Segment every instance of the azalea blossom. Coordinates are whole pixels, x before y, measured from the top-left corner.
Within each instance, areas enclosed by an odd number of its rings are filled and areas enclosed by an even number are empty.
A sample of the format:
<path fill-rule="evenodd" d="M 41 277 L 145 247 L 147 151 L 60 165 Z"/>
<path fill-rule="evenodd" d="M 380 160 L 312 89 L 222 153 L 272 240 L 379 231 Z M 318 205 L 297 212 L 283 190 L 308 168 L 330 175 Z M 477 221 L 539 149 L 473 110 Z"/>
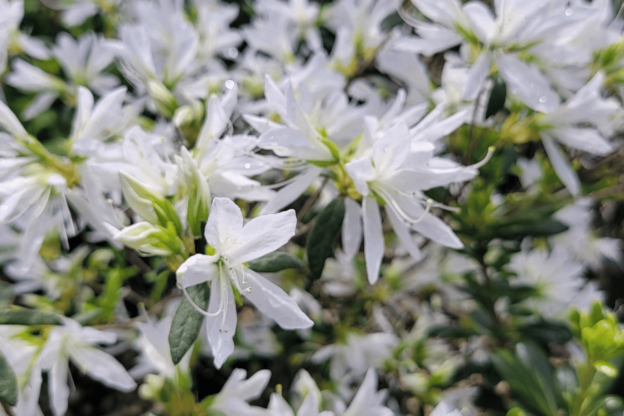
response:
<path fill-rule="evenodd" d="M 66 318 L 63 325 L 51 330 L 46 343 L 38 358 L 38 362 L 42 369 L 49 371 L 49 387 L 51 402 L 51 406 L 55 416 L 63 416 L 67 410 L 69 393 L 68 380 L 69 369 L 68 364 L 69 359 L 84 373 L 110 387 L 126 392 L 134 390 L 137 386 L 132 378 L 119 362 L 108 354 L 94 347 L 95 344 L 112 344 L 116 342 L 117 336 L 113 333 L 100 331 L 89 327 L 82 327 L 76 322 Z"/>
<path fill-rule="evenodd" d="M 206 316 L 206 329 L 209 343 L 215 358 L 215 364 L 219 369 L 234 349 L 233 338 L 237 322 L 234 289 L 252 302 L 260 311 L 274 320 L 284 329 L 300 329 L 312 327 L 313 323 L 300 309 L 296 302 L 277 286 L 249 268 L 244 264 L 274 251 L 286 243 L 294 235 L 296 223 L 294 211 L 290 210 L 277 214 L 261 216 L 243 225 L 243 218 L 240 208 L 227 198 L 214 198 L 205 231 L 205 239 L 215 253 L 210 255 L 196 254 L 183 263 L 177 271 L 178 280 L 185 292 L 187 287 L 210 282 L 212 288 L 208 311 L 202 310 L 187 296 L 194 306 Z"/>

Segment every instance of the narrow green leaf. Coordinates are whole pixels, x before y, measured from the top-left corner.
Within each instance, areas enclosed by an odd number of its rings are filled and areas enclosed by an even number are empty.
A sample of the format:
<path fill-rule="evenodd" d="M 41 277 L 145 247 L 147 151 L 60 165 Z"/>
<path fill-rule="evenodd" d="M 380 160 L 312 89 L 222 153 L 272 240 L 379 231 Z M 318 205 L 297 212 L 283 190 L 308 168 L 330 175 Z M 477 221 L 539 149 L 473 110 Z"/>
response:
<path fill-rule="evenodd" d="M 322 275 L 326 259 L 332 255 L 332 247 L 335 240 L 341 230 L 343 221 L 345 214 L 345 204 L 343 198 L 338 198 L 327 205 L 317 217 L 316 222 L 308 240 L 307 249 L 308 258 L 310 269 L 313 275 L 318 278 Z"/>
<path fill-rule="evenodd" d="M 504 107 L 506 99 L 507 91 L 506 85 L 503 79 L 499 76 L 495 76 L 493 79 L 494 83 L 488 102 L 486 111 L 485 118 L 486 119 L 499 112 Z"/>
<path fill-rule="evenodd" d="M 494 231 L 498 238 L 506 240 L 512 240 L 529 236 L 536 237 L 546 237 L 567 231 L 569 227 L 559 221 L 552 219 L 548 219 L 544 220 L 538 221 L 532 223 L 526 222 L 527 223 L 506 224 L 498 226 Z"/>
<path fill-rule="evenodd" d="M 14 294 L 13 290 L 12 285 L 9 284 L 4 282 L 0 282 L 0 310 L 1 310 L 7 307 L 11 304 Z"/>
<path fill-rule="evenodd" d="M 0 325 L 24 325 L 28 326 L 33 325 L 61 325 L 62 323 L 58 316 L 54 314 L 41 312 L 27 309 L 17 309 L 15 310 L 11 310 L 0 312 Z"/>
<path fill-rule="evenodd" d="M 2 353 L 0 351 L 0 400 L 11 406 L 15 406 L 17 403 L 18 395 L 17 380 L 13 370 Z"/>
<path fill-rule="evenodd" d="M 268 273 L 275 273 L 287 269 L 302 268 L 306 266 L 301 260 L 294 256 L 287 253 L 279 252 L 272 252 L 258 259 L 248 263 L 249 268 L 257 272 Z"/>
<path fill-rule="evenodd" d="M 179 363 L 198 337 L 205 317 L 193 307 L 185 296 L 181 302 L 174 316 L 169 336 L 170 349 L 172 359 L 175 364 Z M 200 284 L 187 289 L 190 296 L 199 307 L 205 310 L 207 308 L 209 301 L 210 290 L 207 284 Z"/>

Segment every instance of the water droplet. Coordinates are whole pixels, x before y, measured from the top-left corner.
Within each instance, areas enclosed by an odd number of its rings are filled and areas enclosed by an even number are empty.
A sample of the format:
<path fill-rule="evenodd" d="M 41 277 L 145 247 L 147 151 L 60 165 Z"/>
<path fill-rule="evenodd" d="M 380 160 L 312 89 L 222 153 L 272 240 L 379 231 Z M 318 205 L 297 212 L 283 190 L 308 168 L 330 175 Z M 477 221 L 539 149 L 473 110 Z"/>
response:
<path fill-rule="evenodd" d="M 545 103 L 547 100 L 548 99 L 544 96 L 542 96 L 539 98 L 539 102 L 541 103 Z"/>
<path fill-rule="evenodd" d="M 244 290 L 248 293 L 251 293 L 252 292 L 252 288 L 250 287 L 249 287 Z"/>
<path fill-rule="evenodd" d="M 2 206 L 0 206 L 0 211 L 4 211 L 8 210 L 8 206 L 4 205 Z"/>
<path fill-rule="evenodd" d="M 235 84 L 236 83 L 232 80 L 227 80 L 225 83 L 225 87 L 226 89 L 230 89 L 234 88 Z"/>
<path fill-rule="evenodd" d="M 250 163 L 245 163 L 244 167 L 246 168 L 244 169 L 250 169 L 251 165 Z"/>
<path fill-rule="evenodd" d="M 239 53 L 237 49 L 233 47 L 230 47 L 227 51 L 227 56 L 232 59 L 236 59 L 237 58 Z"/>
<path fill-rule="evenodd" d="M 572 9 L 566 9 L 565 14 L 567 16 L 571 16 L 573 13 Z"/>

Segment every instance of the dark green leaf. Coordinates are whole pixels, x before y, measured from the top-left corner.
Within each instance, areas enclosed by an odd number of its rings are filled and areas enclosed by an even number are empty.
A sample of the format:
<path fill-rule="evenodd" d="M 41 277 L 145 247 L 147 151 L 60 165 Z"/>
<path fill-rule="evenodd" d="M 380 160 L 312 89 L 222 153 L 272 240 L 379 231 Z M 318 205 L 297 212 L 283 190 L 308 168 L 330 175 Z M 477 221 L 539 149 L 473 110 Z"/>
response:
<path fill-rule="evenodd" d="M 195 309 L 185 296 L 181 302 L 173 318 L 169 338 L 171 356 L 174 364 L 179 363 L 198 337 L 205 317 Z M 210 291 L 207 284 L 200 284 L 195 286 L 188 288 L 188 293 L 195 303 L 201 308 L 206 310 L 209 302 Z"/>
<path fill-rule="evenodd" d="M 498 238 L 509 240 L 509 239 L 513 240 L 530 236 L 533 237 L 547 237 L 567 231 L 568 227 L 564 224 L 554 219 L 547 219 L 532 223 L 528 222 L 524 223 L 506 224 L 498 226 L 495 233 Z"/>
<path fill-rule="evenodd" d="M 4 282 L 0 282 L 0 310 L 4 309 L 10 305 L 12 301 L 14 294 L 12 287 L 10 284 Z"/>
<path fill-rule="evenodd" d="M 287 253 L 279 252 L 272 252 L 258 259 L 248 263 L 249 268 L 257 272 L 266 273 L 275 273 L 287 269 L 302 268 L 306 266 L 301 260 L 294 256 Z"/>
<path fill-rule="evenodd" d="M 563 324 L 544 321 L 528 325 L 521 329 L 521 330 L 524 335 L 546 344 L 553 343 L 561 345 L 565 344 L 573 338 L 573 333 L 569 326 Z"/>
<path fill-rule="evenodd" d="M 499 76 L 495 76 L 493 79 L 494 83 L 488 102 L 485 117 L 486 119 L 494 115 L 500 111 L 504 107 L 506 99 L 507 91 L 506 85 L 503 79 Z"/>
<path fill-rule="evenodd" d="M 41 312 L 27 309 L 18 309 L 16 310 L 11 310 L 0 312 L 0 325 L 24 325 L 28 326 L 33 325 L 61 325 L 62 323 L 58 316 L 54 314 Z"/>
<path fill-rule="evenodd" d="M 17 380 L 13 370 L 2 353 L 0 353 L 0 400 L 3 401 L 11 406 L 15 406 L 18 398 Z"/>
<path fill-rule="evenodd" d="M 313 275 L 318 278 L 322 275 L 326 259 L 331 256 L 333 251 L 332 246 L 341 230 L 343 221 L 345 214 L 345 204 L 343 198 L 338 198 L 327 205 L 317 217 L 316 222 L 308 240 L 307 248 L 308 258 L 310 269 Z"/>
<path fill-rule="evenodd" d="M 453 339 L 467 338 L 474 335 L 479 335 L 479 332 L 473 329 L 441 325 L 432 327 L 429 331 L 429 336 L 437 336 L 446 338 Z"/>

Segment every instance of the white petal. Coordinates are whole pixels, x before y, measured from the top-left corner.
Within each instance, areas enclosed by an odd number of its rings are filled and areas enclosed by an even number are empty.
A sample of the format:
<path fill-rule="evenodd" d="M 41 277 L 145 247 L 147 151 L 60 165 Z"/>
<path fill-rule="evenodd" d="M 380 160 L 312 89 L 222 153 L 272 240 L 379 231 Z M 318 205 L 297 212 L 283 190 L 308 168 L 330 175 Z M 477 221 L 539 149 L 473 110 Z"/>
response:
<path fill-rule="evenodd" d="M 217 260 L 216 256 L 211 256 L 196 254 L 185 261 L 178 269 L 176 273 L 179 281 L 184 287 L 187 287 L 213 280 L 217 275 L 218 271 L 215 262 Z"/>
<path fill-rule="evenodd" d="M 244 289 L 242 294 L 254 304 L 261 312 L 277 322 L 279 326 L 285 329 L 304 329 L 313 326 L 313 322 L 301 310 L 295 301 L 285 292 L 279 287 L 257 273 L 249 269 L 245 269 L 246 278 L 249 283 L 247 287 L 252 289 L 248 292 Z"/>
<path fill-rule="evenodd" d="M 362 238 L 362 211 L 360 205 L 352 199 L 348 198 L 345 201 L 345 206 L 346 210 L 342 230 L 342 244 L 345 255 L 348 259 L 352 259 L 359 250 Z"/>
<path fill-rule="evenodd" d="M 502 78 L 506 81 L 509 90 L 529 107 L 535 110 L 545 113 L 551 113 L 559 104 L 560 100 L 558 95 L 554 92 L 548 79 L 534 66 L 524 63 L 516 55 L 496 53 L 495 60 Z"/>
<path fill-rule="evenodd" d="M 26 136 L 27 132 L 21 124 L 18 119 L 15 115 L 8 107 L 5 103 L 0 100 L 0 125 L 9 133 L 15 136 Z"/>
<path fill-rule="evenodd" d="M 316 166 L 310 166 L 303 172 L 298 175 L 293 182 L 279 190 L 266 206 L 261 210 L 261 215 L 271 214 L 276 212 L 288 205 L 297 199 L 314 181 L 319 176 L 323 169 Z"/>
<path fill-rule="evenodd" d="M 55 92 L 47 92 L 43 91 L 45 92 L 38 93 L 23 111 L 21 114 L 24 120 L 30 120 L 42 113 L 50 108 L 53 103 L 59 96 L 59 94 Z"/>
<path fill-rule="evenodd" d="M 409 231 L 409 229 L 397 216 L 391 209 L 386 209 L 386 212 L 389 219 L 395 232 L 401 243 L 404 247 L 410 254 L 415 260 L 419 260 L 423 257 L 419 248 L 415 243 L 413 238 Z"/>
<path fill-rule="evenodd" d="M 567 160 L 562 152 L 552 138 L 543 135 L 542 138 L 543 144 L 552 166 L 559 178 L 571 194 L 575 196 L 580 194 L 580 182 L 578 177 Z"/>
<path fill-rule="evenodd" d="M 376 178 L 376 173 L 371 160 L 369 157 L 364 157 L 350 162 L 345 165 L 345 167 L 350 177 L 351 177 L 358 192 L 364 196 L 366 196 L 370 193 L 368 182 L 372 181 Z"/>
<path fill-rule="evenodd" d="M 120 127 L 119 123 L 121 115 L 121 109 L 126 93 L 126 87 L 122 86 L 105 95 L 98 101 L 84 127 L 83 133 L 86 137 L 93 138 L 101 138 L 100 136 L 104 130 L 114 131 Z"/>
<path fill-rule="evenodd" d="M 108 386 L 124 392 L 133 391 L 137 387 L 135 382 L 123 366 L 113 357 L 95 348 L 85 347 L 72 347 L 69 352 L 71 358 L 83 372 L 87 373 L 92 378 L 99 381 Z"/>
<path fill-rule="evenodd" d="M 271 371 L 267 370 L 259 370 L 246 380 L 239 381 L 236 386 L 236 396 L 246 401 L 251 401 L 260 397 L 271 379 Z"/>
<path fill-rule="evenodd" d="M 315 393 L 308 393 L 304 401 L 298 411 L 296 416 L 318 416 L 318 411 L 319 405 L 318 398 Z"/>
<path fill-rule="evenodd" d="M 67 359 L 59 358 L 50 371 L 48 379 L 49 384 L 50 404 L 55 416 L 63 416 L 67 410 L 68 406 L 69 390 L 68 383 L 68 364 Z"/>
<path fill-rule="evenodd" d="M 272 416 L 295 416 L 289 404 L 285 400 L 282 396 L 274 392 L 271 396 L 270 401 L 268 406 L 268 410 L 270 411 Z"/>
<path fill-rule="evenodd" d="M 470 69 L 469 69 L 464 92 L 463 98 L 470 101 L 475 101 L 483 89 L 486 80 L 490 73 L 491 63 L 491 55 L 487 52 L 482 52 Z"/>
<path fill-rule="evenodd" d="M 373 284 L 378 280 L 381 263 L 383 258 L 384 248 L 384 240 L 381 217 L 378 202 L 372 198 L 366 197 L 363 201 L 364 246 L 365 250 L 366 266 L 369 283 Z"/>
<path fill-rule="evenodd" d="M 463 248 L 463 244 L 448 225 L 446 225 L 443 221 L 431 214 L 427 214 L 421 222 L 413 224 L 411 228 L 415 230 L 424 236 L 442 245 L 452 248 L 459 249 Z"/>
<path fill-rule="evenodd" d="M 223 364 L 234 351 L 234 345 L 233 338 L 235 334 L 237 321 L 237 317 L 235 301 L 233 292 L 229 282 L 220 282 L 226 278 L 223 277 L 213 280 L 211 291 L 210 302 L 208 312 L 213 313 L 218 312 L 222 296 L 227 296 L 227 304 L 224 311 L 218 316 L 206 318 L 206 327 L 207 337 L 214 359 L 214 365 L 219 370 Z M 223 313 L 227 314 L 224 321 Z"/>
<path fill-rule="evenodd" d="M 295 211 L 291 209 L 287 211 L 276 214 L 264 215 L 253 219 L 247 223 L 239 234 L 235 236 L 236 241 L 231 246 L 226 253 L 241 262 L 247 262 L 258 258 L 274 251 L 288 242 L 295 233 L 297 221 Z"/>
<path fill-rule="evenodd" d="M 588 128 L 582 128 L 564 127 L 547 132 L 560 142 L 570 147 L 582 150 L 592 154 L 605 156 L 613 150 L 613 145 L 602 136 L 596 129 Z"/>
<path fill-rule="evenodd" d="M 239 234 L 243 227 L 243 217 L 240 208 L 231 200 L 227 198 L 218 197 L 213 200 L 207 224 L 205 230 L 205 237 L 207 242 L 218 251 L 224 250 L 230 240 Z"/>
<path fill-rule="evenodd" d="M 466 14 L 471 22 L 475 34 L 481 42 L 487 45 L 490 43 L 495 34 L 495 26 L 494 17 L 489 7 L 483 3 L 475 1 L 471 1 L 465 5 L 464 4 L 463 10 Z"/>

